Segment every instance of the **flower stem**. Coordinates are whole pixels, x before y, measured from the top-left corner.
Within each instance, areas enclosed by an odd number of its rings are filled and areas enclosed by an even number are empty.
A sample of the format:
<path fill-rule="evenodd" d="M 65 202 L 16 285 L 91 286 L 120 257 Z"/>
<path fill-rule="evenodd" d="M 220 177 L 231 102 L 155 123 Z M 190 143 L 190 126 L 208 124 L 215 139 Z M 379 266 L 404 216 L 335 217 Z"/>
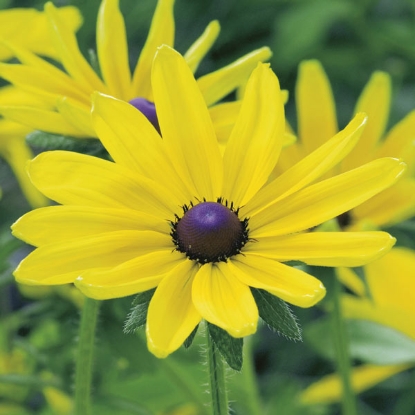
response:
<path fill-rule="evenodd" d="M 243 365 L 242 374 L 245 386 L 247 412 L 252 415 L 259 415 L 263 414 L 261 407 L 261 402 L 259 394 L 257 381 L 256 378 L 252 355 L 253 352 L 252 347 L 252 343 L 253 335 L 244 339 L 244 346 L 243 357 L 244 361 Z"/>
<path fill-rule="evenodd" d="M 227 393 L 225 375 L 225 369 L 223 360 L 209 333 L 208 329 L 206 324 L 207 359 L 209 376 L 209 382 L 212 406 L 212 415 L 227 415 L 229 414 Z"/>
<path fill-rule="evenodd" d="M 95 332 L 100 302 L 89 298 L 85 298 L 81 314 L 81 319 L 79 331 L 79 339 L 76 360 L 75 385 L 75 413 L 78 415 L 90 415 L 91 411 L 90 405 L 91 389 L 94 344 Z"/>
<path fill-rule="evenodd" d="M 333 275 L 333 309 L 332 318 L 333 334 L 335 346 L 337 362 L 337 367 L 341 380 L 343 393 L 342 396 L 342 415 L 357 415 L 356 401 L 351 382 L 351 366 L 349 352 L 349 341 L 342 314 L 340 299 L 342 288 L 341 284 L 336 275 Z"/>

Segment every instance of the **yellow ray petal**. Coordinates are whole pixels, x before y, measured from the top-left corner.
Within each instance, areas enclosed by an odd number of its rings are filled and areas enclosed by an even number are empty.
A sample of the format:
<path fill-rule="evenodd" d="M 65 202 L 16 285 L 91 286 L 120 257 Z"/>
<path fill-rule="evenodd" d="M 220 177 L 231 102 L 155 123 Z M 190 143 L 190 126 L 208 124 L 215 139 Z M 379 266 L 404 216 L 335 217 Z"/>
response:
<path fill-rule="evenodd" d="M 397 159 L 385 158 L 373 161 L 351 171 L 323 181 L 301 190 L 274 204 L 270 204 L 266 209 L 251 217 L 249 223 L 251 231 L 250 235 L 252 238 L 281 235 L 299 231 L 318 225 L 351 209 L 393 184 L 405 170 L 405 164 Z M 246 216 L 243 207 L 240 212 L 241 216 Z"/>
<path fill-rule="evenodd" d="M 360 393 L 370 388 L 396 374 L 408 369 L 411 365 L 388 365 L 384 366 L 368 365 L 363 365 L 353 369 L 351 375 L 352 386 L 355 393 Z M 318 381 L 312 384 L 301 393 L 300 400 L 304 405 L 323 404 L 327 404 L 340 401 L 342 396 L 342 384 L 340 378 L 336 373 L 331 375 L 325 376 Z"/>
<path fill-rule="evenodd" d="M 340 282 L 357 295 L 362 296 L 366 295 L 366 285 L 362 279 L 350 268 L 343 267 L 339 267 L 335 270 L 338 278 Z"/>
<path fill-rule="evenodd" d="M 174 190 L 180 199 L 187 202 L 193 197 L 194 193 L 186 191 L 186 186 L 191 188 L 192 184 L 188 177 L 186 182 L 179 178 L 168 159 L 163 147 L 163 142 L 155 129 L 141 112 L 131 105 L 127 103 L 114 98 L 96 93 L 93 98 L 92 121 L 96 133 L 116 163 L 118 163 L 157 181 Z"/>
<path fill-rule="evenodd" d="M 47 244 L 64 242 L 64 241 L 81 237 L 121 230 L 151 230 L 169 234 L 170 228 L 167 221 L 160 219 L 148 214 L 129 209 L 120 209 L 102 208 L 79 206 L 52 206 L 41 209 L 37 209 L 27 213 L 16 221 L 12 226 L 13 235 L 24 240 L 31 245 L 38 246 Z"/>
<path fill-rule="evenodd" d="M 73 282 L 76 278 L 84 272 L 96 268 L 104 268 L 113 267 L 138 256 L 157 250 L 172 250 L 172 244 L 171 237 L 157 232 L 149 231 L 116 231 L 103 234 L 95 235 L 47 245 L 38 248 L 26 257 L 19 265 L 14 274 L 18 283 L 50 285 L 61 284 Z"/>
<path fill-rule="evenodd" d="M 249 254 L 233 257 L 229 263 L 229 267 L 233 274 L 243 283 L 255 288 L 263 289 L 291 304 L 305 308 L 313 306 L 325 296 L 326 290 L 320 281 L 312 276 L 296 268 L 288 266 L 262 256 Z"/>
<path fill-rule="evenodd" d="M 217 141 L 207 108 L 192 73 L 181 55 L 167 46 L 162 46 L 158 51 L 153 65 L 152 82 L 156 107 L 162 134 L 166 149 L 179 176 L 186 182 L 193 181 L 194 185 L 193 195 L 202 199 L 214 200 L 221 195 L 222 175 L 222 159 Z"/>
<path fill-rule="evenodd" d="M 357 103 L 355 112 L 365 112 L 368 116 L 368 122 L 358 146 L 353 150 L 343 162 L 342 167 L 344 171 L 359 166 L 373 158 L 375 149 L 385 130 L 387 123 L 390 109 L 391 91 L 391 82 L 388 73 L 378 71 L 374 73 L 364 89 Z"/>
<path fill-rule="evenodd" d="M 260 255 L 282 261 L 298 260 L 311 265 L 327 266 L 334 267 L 339 266 L 356 267 L 369 263 L 389 251 L 395 242 L 395 239 L 385 232 L 316 232 L 312 233 L 295 234 L 274 238 L 259 238 L 255 241 L 246 245 L 243 249 L 244 253 L 249 252 L 253 254 Z"/>
<path fill-rule="evenodd" d="M 95 137 L 96 135 L 91 125 L 90 105 L 84 105 L 80 104 L 66 97 L 57 100 L 57 108 L 60 114 L 71 124 L 76 128 L 84 132 L 85 137 Z"/>
<path fill-rule="evenodd" d="M 255 333 L 257 327 L 258 317 L 258 309 L 248 286 L 241 282 L 233 274 L 227 263 L 220 262 L 206 264 L 202 266 L 196 275 L 193 283 L 192 296 L 195 307 L 208 322 L 220 327 L 234 337 L 240 338 Z"/>
<path fill-rule="evenodd" d="M 67 72 L 85 88 L 90 88 L 91 91 L 96 90 L 107 93 L 107 89 L 103 83 L 80 52 L 74 32 L 61 17 L 52 2 L 45 3 L 45 11 L 49 19 L 51 33 L 51 37 L 54 42 L 56 49 L 59 53 L 60 59 Z"/>
<path fill-rule="evenodd" d="M 38 108 L 43 108 L 48 109 L 53 107 L 52 105 L 48 105 L 45 101 L 38 97 L 28 92 L 16 87 L 12 85 L 8 85 L 0 88 L 0 106 L 10 106 L 27 105 L 34 106 Z"/>
<path fill-rule="evenodd" d="M 145 44 L 142 50 L 133 75 L 132 87 L 133 97 L 142 97 L 149 100 L 153 100 L 151 85 L 151 71 L 152 63 L 158 47 L 164 44 L 172 47 L 174 43 L 175 26 L 173 12 L 174 0 L 158 0 L 151 24 L 148 36 Z"/>
<path fill-rule="evenodd" d="M 4 106 L 0 108 L 0 114 L 6 118 L 27 126 L 32 130 L 39 130 L 56 134 L 60 134 L 75 137 L 80 137 L 84 138 L 87 134 L 85 132 L 75 127 L 60 114 L 50 110 L 25 106 Z"/>
<path fill-rule="evenodd" d="M 215 20 L 209 23 L 205 30 L 199 38 L 192 44 L 188 50 L 184 55 L 185 60 L 193 73 L 195 73 L 201 61 L 207 53 L 211 48 L 216 40 L 218 36 L 220 31 L 220 27 L 219 22 Z"/>
<path fill-rule="evenodd" d="M 174 213 L 181 214 L 181 201 L 176 199 L 175 194 L 168 189 L 161 186 L 157 183 L 135 174 L 119 165 L 98 158 L 67 151 L 43 152 L 29 164 L 29 174 L 32 181 L 39 190 L 50 198 L 62 204 L 97 207 L 122 208 L 128 208 L 149 214 L 165 220 L 173 219 Z"/>
<path fill-rule="evenodd" d="M 146 331 L 148 348 L 154 354 L 160 358 L 166 357 L 180 347 L 196 326 L 200 322 L 201 318 L 192 301 L 192 284 L 194 276 L 198 269 L 198 265 L 191 260 L 186 260 L 175 268 L 162 280 L 152 298 L 150 304 L 148 311 Z"/>
<path fill-rule="evenodd" d="M 233 201 L 236 206 L 240 206 L 246 204 L 266 182 L 278 159 L 284 136 L 285 127 L 284 110 L 278 80 L 267 64 L 259 64 L 250 77 L 242 103 L 240 112 L 226 147 L 224 158 L 224 180 L 222 196 L 229 201 Z"/>
<path fill-rule="evenodd" d="M 335 105 L 333 96 L 329 80 L 321 64 L 317 60 L 303 61 L 299 67 L 299 73 L 296 88 L 296 100 L 298 116 L 298 134 L 307 154 L 311 152 L 335 135 L 338 129 Z"/>
<path fill-rule="evenodd" d="M 355 146 L 359 139 L 367 119 L 364 113 L 360 113 L 349 123 L 347 127 L 313 152 L 305 157 L 292 167 L 283 173 L 268 185 L 259 191 L 253 200 L 248 203 L 244 211 L 247 216 L 253 215 L 264 209 L 269 202 L 275 203 L 277 201 L 292 194 L 310 184 L 323 175 L 342 160 L 351 150 Z M 281 157 L 285 157 L 284 153 Z"/>
<path fill-rule="evenodd" d="M 100 6 L 97 23 L 97 50 L 101 73 L 110 94 L 124 100 L 128 100 L 134 97 L 132 89 L 128 55 L 128 48 L 125 25 L 123 17 L 119 9 L 118 0 L 103 0 Z"/>
<path fill-rule="evenodd" d="M 210 73 L 201 77 L 197 81 L 198 85 L 203 95 L 207 105 L 210 106 L 220 100 L 245 82 L 258 63 L 268 60 L 272 54 L 268 47 L 263 47 L 247 54 L 230 64 L 216 71 Z"/>
<path fill-rule="evenodd" d="M 218 104 L 209 108 L 210 116 L 212 120 L 218 141 L 224 151 L 225 146 L 229 138 L 230 134 L 238 116 L 241 106 L 241 101 L 234 101 Z"/>
<path fill-rule="evenodd" d="M 185 261 L 184 255 L 170 249 L 161 248 L 154 252 L 149 252 L 142 255 L 139 254 L 131 259 L 111 269 L 86 271 L 76 279 L 75 284 L 86 296 L 101 300 L 128 296 L 151 289 L 157 286 L 164 277 L 173 269 Z M 152 251 L 158 248 L 154 247 Z"/>

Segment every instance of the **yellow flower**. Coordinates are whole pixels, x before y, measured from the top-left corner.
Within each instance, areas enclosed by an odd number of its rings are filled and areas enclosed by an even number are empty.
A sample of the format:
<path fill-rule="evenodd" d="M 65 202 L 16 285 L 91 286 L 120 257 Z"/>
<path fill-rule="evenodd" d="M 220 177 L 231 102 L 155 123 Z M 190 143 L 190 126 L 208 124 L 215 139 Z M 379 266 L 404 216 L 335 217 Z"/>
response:
<path fill-rule="evenodd" d="M 394 248 L 385 256 L 365 266 L 365 274 L 370 294 L 361 294 L 360 289 L 356 296 L 344 294 L 342 298 L 342 306 L 344 317 L 351 319 L 366 320 L 392 328 L 413 340 L 415 349 L 415 304 L 412 296 L 408 294 L 415 291 L 415 252 L 405 248 Z M 356 393 L 359 393 L 402 371 L 414 366 L 415 362 L 403 362 L 399 364 L 387 364 L 383 365 L 365 364 L 353 369 L 352 382 Z M 341 383 L 339 377 L 333 374 L 323 378 L 306 389 L 302 395 L 302 401 L 308 404 L 337 402 L 341 399 Z"/>
<path fill-rule="evenodd" d="M 90 96 L 96 90 L 125 101 L 129 101 L 153 120 L 157 129 L 157 118 L 153 102 L 150 78 L 151 66 L 157 47 L 163 44 L 172 46 L 174 42 L 173 0 L 159 0 L 153 19 L 147 40 L 142 50 L 136 66 L 132 74 L 130 74 L 128 48 L 124 21 L 118 7 L 118 0 L 103 0 L 100 7 L 97 24 L 97 55 L 102 80 L 80 52 L 74 32 L 58 14 L 56 8 L 50 2 L 45 5 L 45 11 L 48 17 L 55 48 L 65 70 L 62 70 L 26 50 L 14 45 L 9 45 L 15 56 L 20 60 L 21 64 L 1 64 L 0 75 L 15 85 L 42 98 L 53 109 L 46 109 L 35 106 L 22 106 L 6 105 L 0 110 L 3 115 L 29 126 L 34 129 L 77 137 L 97 137 L 90 121 Z M 223 68 L 199 78 L 198 83 L 208 106 L 214 104 L 244 82 L 259 61 L 267 60 L 271 56 L 270 49 L 265 47 L 252 52 Z M 185 55 L 186 60 L 193 71 L 197 70 L 199 64 L 218 36 L 220 28 L 218 21 L 213 21 L 207 27 L 204 33 L 194 42 Z"/>
<path fill-rule="evenodd" d="M 32 181 L 45 195 L 63 205 L 43 208 L 27 213 L 12 226 L 14 235 L 37 247 L 17 268 L 15 275 L 18 282 L 50 285 L 74 282 L 85 295 L 100 300 L 132 295 L 157 287 L 149 305 L 146 329 L 149 349 L 158 357 L 164 357 L 178 348 L 202 319 L 220 327 L 236 338 L 256 332 L 259 313 L 249 287 L 263 289 L 296 306 L 311 307 L 324 296 L 325 290 L 320 281 L 299 269 L 283 263 L 293 260 L 324 266 L 360 266 L 387 252 L 395 240 L 385 232 L 306 232 L 306 230 L 350 209 L 392 184 L 404 170 L 404 164 L 397 159 L 383 158 L 316 184 L 310 184 L 341 160 L 358 140 L 367 118 L 359 113 L 346 128 L 282 176 L 268 184 L 268 178 L 278 159 L 285 131 L 284 110 L 278 80 L 267 64 L 259 64 L 249 79 L 239 115 L 222 157 L 205 101 L 198 85 L 184 59 L 167 45 L 158 50 L 152 69 L 152 86 L 162 134 L 162 140 L 145 116 L 126 102 L 98 93 L 94 95 L 92 121 L 97 135 L 110 154 L 114 162 L 72 152 L 56 151 L 42 153 L 30 163 L 29 172 Z"/>
<path fill-rule="evenodd" d="M 413 216 L 415 212 L 415 180 L 413 176 L 415 169 L 415 111 L 413 111 L 397 124 L 385 135 L 386 126 L 390 109 L 391 89 L 389 76 L 383 72 L 375 72 L 364 89 L 357 103 L 355 112 L 365 112 L 368 116 L 367 125 L 358 144 L 354 148 L 335 169 L 328 173 L 329 176 L 353 168 L 380 157 L 393 157 L 402 158 L 408 165 L 407 173 L 393 186 L 339 218 L 341 227 L 354 230 L 391 225 Z M 275 173 L 279 174 L 297 162 L 324 143 L 338 131 L 335 104 L 329 81 L 319 61 L 312 60 L 303 62 L 300 66 L 296 90 L 296 103 L 298 118 L 298 142 L 284 150 Z"/>

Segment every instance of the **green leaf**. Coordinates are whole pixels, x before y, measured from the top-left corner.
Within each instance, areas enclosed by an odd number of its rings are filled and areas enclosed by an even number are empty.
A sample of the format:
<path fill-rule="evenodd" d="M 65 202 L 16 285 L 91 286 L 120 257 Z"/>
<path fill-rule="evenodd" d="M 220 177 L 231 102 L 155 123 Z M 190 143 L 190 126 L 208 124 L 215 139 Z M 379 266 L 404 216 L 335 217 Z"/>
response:
<path fill-rule="evenodd" d="M 192 332 L 184 342 L 183 344 L 186 349 L 190 347 L 192 344 L 198 329 L 199 325 L 197 325 Z"/>
<path fill-rule="evenodd" d="M 294 314 L 292 312 L 287 304 L 282 300 L 263 290 L 251 288 L 252 293 L 256 302 L 260 316 L 269 327 L 291 340 L 302 341 L 301 329 Z"/>
<path fill-rule="evenodd" d="M 133 301 L 133 307 L 125 322 L 124 329 L 124 333 L 130 333 L 143 326 L 146 324 L 147 312 L 150 302 L 155 291 L 155 289 L 152 289 L 139 294 L 138 294 Z"/>
<path fill-rule="evenodd" d="M 208 335 L 210 335 L 215 345 L 224 359 L 231 368 L 237 371 L 241 370 L 243 362 L 243 338 L 235 338 L 231 336 L 224 330 L 212 324 L 208 323 L 208 327 L 209 331 Z"/>

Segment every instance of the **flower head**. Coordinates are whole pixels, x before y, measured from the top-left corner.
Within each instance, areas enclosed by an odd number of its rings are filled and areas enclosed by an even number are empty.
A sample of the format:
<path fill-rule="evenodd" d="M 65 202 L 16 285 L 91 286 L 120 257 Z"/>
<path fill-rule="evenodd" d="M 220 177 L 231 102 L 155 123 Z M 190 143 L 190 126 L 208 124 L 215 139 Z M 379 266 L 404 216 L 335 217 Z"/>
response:
<path fill-rule="evenodd" d="M 49 132 L 77 137 L 96 137 L 90 118 L 90 96 L 96 90 L 125 101 L 132 101 L 133 105 L 139 100 L 153 103 L 153 93 L 150 80 L 151 66 L 157 47 L 163 44 L 172 46 L 174 42 L 173 0 L 159 0 L 148 36 L 132 75 L 130 71 L 127 40 L 124 20 L 118 8 L 118 0 L 103 0 L 100 7 L 97 24 L 97 55 L 101 77 L 94 70 L 80 52 L 74 32 L 50 1 L 45 5 L 56 53 L 63 66 L 62 70 L 15 44 L 9 44 L 9 48 L 21 63 L 0 65 L 0 75 L 15 85 L 43 99 L 51 107 L 4 105 L 1 110 L 2 114 L 31 128 Z M 270 57 L 270 50 L 265 47 L 248 54 L 222 69 L 203 76 L 198 79 L 198 84 L 208 105 L 214 104 L 244 82 L 259 61 L 264 61 Z M 185 55 L 186 60 L 193 71 L 197 70 L 199 64 L 218 36 L 220 28 L 217 21 L 213 21 L 189 49 Z M 157 118 L 154 106 L 151 111 L 147 105 L 144 114 Z"/>
<path fill-rule="evenodd" d="M 34 284 L 62 284 L 74 282 L 84 294 L 99 300 L 126 296 L 156 288 L 148 309 L 147 337 L 150 350 L 159 357 L 164 357 L 178 348 L 203 318 L 235 337 L 243 337 L 256 331 L 259 312 L 249 287 L 263 289 L 296 306 L 311 307 L 324 296 L 325 290 L 320 281 L 301 270 L 283 263 L 292 260 L 327 266 L 359 266 L 387 252 L 395 240 L 385 232 L 313 233 L 306 230 L 352 208 L 392 184 L 405 168 L 399 160 L 388 158 L 381 159 L 316 184 L 310 184 L 343 158 L 356 142 L 364 127 L 366 117 L 361 113 L 342 131 L 300 163 L 269 184 L 268 179 L 278 159 L 285 131 L 284 111 L 278 80 L 267 64 L 259 64 L 249 79 L 239 115 L 222 156 L 204 98 L 185 60 L 167 45 L 158 50 L 153 64 L 152 77 L 153 92 L 163 139 L 158 134 L 146 117 L 127 103 L 99 93 L 94 94 L 92 120 L 96 133 L 112 157 L 113 162 L 71 152 L 57 151 L 43 153 L 31 162 L 29 172 L 32 181 L 44 194 L 62 205 L 38 209 L 25 215 L 13 225 L 13 234 L 37 247 L 20 265 L 15 272 L 17 281 Z"/>

